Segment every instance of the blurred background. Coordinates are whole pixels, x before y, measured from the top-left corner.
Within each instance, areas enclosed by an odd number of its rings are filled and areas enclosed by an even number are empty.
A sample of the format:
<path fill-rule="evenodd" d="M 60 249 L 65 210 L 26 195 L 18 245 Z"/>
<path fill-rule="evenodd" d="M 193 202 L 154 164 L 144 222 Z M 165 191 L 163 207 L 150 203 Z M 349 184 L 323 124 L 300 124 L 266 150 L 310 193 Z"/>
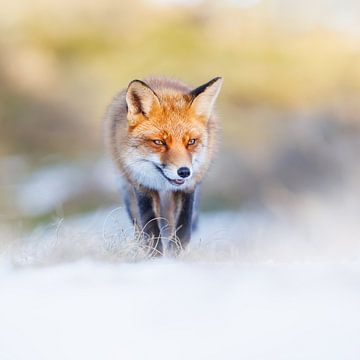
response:
<path fill-rule="evenodd" d="M 0 0 L 0 360 L 9 359 L 175 359 L 360 359 L 359 335 L 360 271 L 360 7 L 360 0 L 92 0 Z M 149 250 L 136 236 L 124 210 L 117 189 L 116 174 L 103 146 L 102 117 L 113 96 L 132 80 L 153 75 L 173 76 L 195 87 L 217 76 L 224 76 L 224 86 L 216 104 L 222 128 L 220 149 L 203 186 L 200 227 L 180 259 L 136 262 L 149 256 Z"/>
<path fill-rule="evenodd" d="M 133 79 L 156 75 L 175 77 L 195 87 L 216 76 L 223 76 L 225 80 L 223 90 L 218 100 L 218 110 L 222 126 L 222 142 L 216 161 L 204 184 L 202 204 L 203 211 L 212 211 L 258 207 L 265 209 L 271 204 L 289 208 L 305 197 L 324 197 L 341 192 L 343 188 L 355 189 L 359 180 L 360 128 L 360 2 L 353 0 L 302 0 L 244 0 L 204 1 L 198 0 L 98 1 L 90 0 L 57 1 L 53 0 L 1 1 L 0 24 L 0 223 L 13 228 L 29 229 L 39 224 L 118 206 L 120 202 L 114 171 L 105 153 L 102 136 L 102 116 L 112 97 Z"/>

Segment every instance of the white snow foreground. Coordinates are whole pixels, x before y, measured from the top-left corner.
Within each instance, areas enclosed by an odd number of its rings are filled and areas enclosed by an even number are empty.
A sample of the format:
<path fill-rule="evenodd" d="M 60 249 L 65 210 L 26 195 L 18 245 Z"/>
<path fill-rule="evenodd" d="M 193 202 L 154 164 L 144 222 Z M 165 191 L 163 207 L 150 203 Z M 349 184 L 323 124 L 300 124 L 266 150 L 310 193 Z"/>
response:
<path fill-rule="evenodd" d="M 124 214 L 111 213 L 119 226 L 107 226 L 109 217 L 95 215 L 98 220 L 94 222 L 92 217 L 62 222 L 46 231 L 38 232 L 9 244 L 9 233 L 0 237 L 0 360 L 99 360 L 189 359 L 302 360 L 354 360 L 360 358 L 360 224 L 358 220 L 357 201 L 351 197 L 350 206 L 319 206 L 315 204 L 297 209 L 294 216 L 277 212 L 267 216 L 256 213 L 226 213 L 203 216 L 200 231 L 195 237 L 188 252 L 177 259 L 140 260 L 129 239 L 132 234 L 124 232 Z"/>
<path fill-rule="evenodd" d="M 198 359 L 357 359 L 360 355 L 360 318 L 359 265 L 302 265 L 204 264 L 165 260 L 158 260 L 134 264 L 108 264 L 86 261 L 35 269 L 3 271 L 0 280 L 0 351 L 2 360 L 34 359 Z"/>

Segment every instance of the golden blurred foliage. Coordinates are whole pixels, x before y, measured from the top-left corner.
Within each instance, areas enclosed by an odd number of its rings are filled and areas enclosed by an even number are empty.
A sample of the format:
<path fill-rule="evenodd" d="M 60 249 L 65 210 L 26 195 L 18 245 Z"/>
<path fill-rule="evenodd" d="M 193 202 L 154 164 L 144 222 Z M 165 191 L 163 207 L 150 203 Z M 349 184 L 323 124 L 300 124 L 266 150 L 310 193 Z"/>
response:
<path fill-rule="evenodd" d="M 60 3 L 52 0 L 35 0 L 4 6 L 1 13 L 1 75 L 13 87 L 40 98 L 69 99 L 80 106 L 92 104 L 87 114 L 94 121 L 100 114 L 105 104 L 113 93 L 134 78 L 158 74 L 177 77 L 196 85 L 215 75 L 222 75 L 226 80 L 223 99 L 228 104 L 262 104 L 289 108 L 321 105 L 345 97 L 357 95 L 360 89 L 360 45 L 358 33 L 340 31 L 334 27 L 317 24 L 306 27 L 306 10 L 313 11 L 311 2 L 303 2 L 304 13 L 299 13 L 295 26 L 284 9 L 277 9 L 275 1 L 254 2 L 253 6 L 243 7 L 225 2 L 204 1 L 193 5 L 163 6 L 153 2 L 131 1 L 65 1 Z"/>
<path fill-rule="evenodd" d="M 0 154 L 8 156 L 15 154 L 24 155 L 38 166 L 48 155 L 66 159 L 80 157 L 98 157 L 102 150 L 101 119 L 111 97 L 133 79 L 156 75 L 175 77 L 196 86 L 218 75 L 223 76 L 225 80 L 219 103 L 223 129 L 223 146 L 242 173 L 246 174 L 244 159 L 253 165 L 252 175 L 245 179 L 233 174 L 233 182 L 248 183 L 250 187 L 263 176 L 261 170 L 282 156 L 289 149 L 284 145 L 291 120 L 303 118 L 322 127 L 324 117 L 330 125 L 329 131 L 336 135 L 359 130 L 360 60 L 360 10 L 357 1 L 334 2 L 327 0 L 294 2 L 286 0 L 166 1 L 65 0 L 60 2 L 54 0 L 8 1 L 0 0 Z M 245 195 L 240 190 L 238 195 L 227 194 L 224 198 L 237 201 Z M 289 169 L 286 160 L 280 169 Z M 245 192 L 252 195 L 252 190 L 244 186 Z M 227 186 L 232 192 L 236 184 Z M 312 157 L 311 152 L 304 157 Z"/>

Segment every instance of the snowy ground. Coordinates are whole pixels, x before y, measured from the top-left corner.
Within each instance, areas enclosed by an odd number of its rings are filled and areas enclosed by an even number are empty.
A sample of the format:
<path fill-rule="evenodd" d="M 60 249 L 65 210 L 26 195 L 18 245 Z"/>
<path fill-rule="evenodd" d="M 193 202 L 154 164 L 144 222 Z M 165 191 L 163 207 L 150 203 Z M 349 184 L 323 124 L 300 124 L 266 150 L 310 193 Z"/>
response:
<path fill-rule="evenodd" d="M 340 359 L 360 359 L 360 259 L 359 228 L 353 198 L 342 206 L 325 206 L 321 203 L 307 203 L 289 213 L 274 209 L 269 214 L 248 212 L 215 214 L 203 216 L 202 226 L 190 250 L 178 259 L 142 260 L 122 244 L 132 236 L 124 230 L 128 225 L 113 219 L 124 219 L 122 210 L 97 214 L 84 218 L 63 222 L 34 233 L 29 237 L 10 243 L 1 243 L 0 298 L 0 360 L 77 359 Z"/>
<path fill-rule="evenodd" d="M 339 266 L 321 265 L 275 265 L 191 264 L 182 262 L 162 261 L 151 263 L 112 265 L 84 261 L 66 265 L 59 265 L 51 268 L 3 273 L 1 277 L 0 338 L 1 359 L 227 359 L 358 359 L 360 355 L 360 321 L 359 266 L 343 265 Z"/>

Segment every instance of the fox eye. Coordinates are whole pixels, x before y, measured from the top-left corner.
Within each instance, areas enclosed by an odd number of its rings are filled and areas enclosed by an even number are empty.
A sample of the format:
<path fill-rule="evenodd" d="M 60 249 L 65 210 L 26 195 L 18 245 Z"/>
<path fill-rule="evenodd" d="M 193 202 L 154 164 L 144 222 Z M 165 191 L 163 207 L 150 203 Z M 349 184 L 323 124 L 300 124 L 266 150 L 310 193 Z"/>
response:
<path fill-rule="evenodd" d="M 165 142 L 161 140 L 155 139 L 157 140 L 153 140 L 153 143 L 157 145 L 165 145 Z"/>
<path fill-rule="evenodd" d="M 188 141 L 188 145 L 194 145 L 196 141 L 196 139 L 191 139 Z"/>

